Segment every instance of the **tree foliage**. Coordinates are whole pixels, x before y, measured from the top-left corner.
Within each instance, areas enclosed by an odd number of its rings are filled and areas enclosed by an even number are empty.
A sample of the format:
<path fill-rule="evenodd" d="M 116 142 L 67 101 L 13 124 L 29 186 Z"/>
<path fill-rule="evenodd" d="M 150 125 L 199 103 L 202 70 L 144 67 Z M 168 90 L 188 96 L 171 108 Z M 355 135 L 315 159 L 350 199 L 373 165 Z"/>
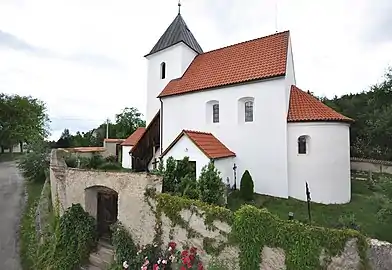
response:
<path fill-rule="evenodd" d="M 385 75 L 384 80 L 380 83 L 371 86 L 369 90 L 356 94 L 350 94 L 344 95 L 338 98 L 336 95 L 333 99 L 324 98 L 319 99 L 337 111 L 355 120 L 351 127 L 351 155 L 356 157 L 392 160 L 392 72 L 392 68 L 389 68 Z"/>
<path fill-rule="evenodd" d="M 130 108 L 126 107 L 118 114 L 116 114 L 114 123 L 101 123 L 98 127 L 86 132 L 77 131 L 74 135 L 70 134 L 69 129 L 64 129 L 63 133 L 57 142 L 51 142 L 52 147 L 59 148 L 77 147 L 98 146 L 102 146 L 103 142 L 106 137 L 106 132 L 107 128 L 109 129 L 108 134 L 109 138 L 117 138 L 122 139 L 126 138 L 132 134 L 138 127 L 145 127 L 146 122 L 142 119 L 142 115 L 136 108 L 132 107 Z"/>
<path fill-rule="evenodd" d="M 22 156 L 19 161 L 18 166 L 21 172 L 26 179 L 33 182 L 40 181 L 45 181 L 46 177 L 46 173 L 48 172 L 50 163 L 49 156 L 50 151 L 49 146 L 45 141 L 41 140 L 40 141 L 36 141 L 32 144 L 30 144 L 28 149 L 28 153 Z"/>
<path fill-rule="evenodd" d="M 46 110 L 45 104 L 41 101 L 35 98 L 29 96 L 9 95 L 2 93 L 0 96 L 0 143 L 3 148 L 10 148 L 12 152 L 13 145 L 27 143 L 33 143 L 31 142 L 42 140 L 48 136 L 48 125 L 49 119 Z"/>

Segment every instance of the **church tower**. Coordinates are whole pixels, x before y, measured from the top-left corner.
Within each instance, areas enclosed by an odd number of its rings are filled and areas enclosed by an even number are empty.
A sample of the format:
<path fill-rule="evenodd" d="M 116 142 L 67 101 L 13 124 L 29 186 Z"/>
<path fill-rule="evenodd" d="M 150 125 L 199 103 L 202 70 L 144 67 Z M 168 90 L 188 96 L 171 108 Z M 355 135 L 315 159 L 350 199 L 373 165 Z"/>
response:
<path fill-rule="evenodd" d="M 147 80 L 147 97 L 146 124 L 148 125 L 160 108 L 160 101 L 157 97 L 170 80 L 181 77 L 195 57 L 199 54 L 203 53 L 203 50 L 187 26 L 180 13 L 181 4 L 179 3 L 179 9 L 176 17 L 149 53 L 145 56 L 148 61 Z"/>

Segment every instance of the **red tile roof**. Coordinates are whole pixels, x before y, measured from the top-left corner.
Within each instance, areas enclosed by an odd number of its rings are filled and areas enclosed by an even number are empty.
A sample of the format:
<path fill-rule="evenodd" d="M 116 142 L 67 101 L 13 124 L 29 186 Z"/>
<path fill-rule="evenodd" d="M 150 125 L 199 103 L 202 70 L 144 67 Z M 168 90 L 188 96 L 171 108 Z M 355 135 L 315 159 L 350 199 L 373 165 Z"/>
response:
<path fill-rule="evenodd" d="M 234 152 L 231 151 L 221 142 L 213 135 L 210 133 L 201 132 L 197 131 L 183 130 L 177 137 L 167 148 L 162 154 L 164 157 L 174 145 L 178 142 L 181 137 L 185 135 L 210 159 L 215 159 L 228 157 L 232 157 L 236 156 Z"/>
<path fill-rule="evenodd" d="M 332 121 L 353 122 L 354 120 L 343 115 L 337 112 L 320 101 L 317 98 L 293 85 L 291 88 L 289 108 L 287 120 L 289 122 L 295 122 L 318 121 Z"/>
<path fill-rule="evenodd" d="M 102 147 L 77 147 L 73 148 L 65 148 L 65 150 L 72 152 L 84 153 L 97 152 L 102 152 L 106 151 L 106 148 Z"/>
<path fill-rule="evenodd" d="M 280 76 L 284 76 L 286 71 L 286 64 L 288 48 L 289 31 L 285 31 L 268 36 L 244 42 L 226 47 L 201 54 L 195 57 L 195 58 L 181 78 L 175 79 L 169 82 L 159 96 L 161 97 L 186 93 L 221 86 Z"/>
<path fill-rule="evenodd" d="M 106 138 L 105 137 L 104 142 L 111 143 L 121 143 L 125 141 L 125 139 L 110 138 Z"/>
<path fill-rule="evenodd" d="M 133 146 L 137 144 L 137 143 L 140 139 L 144 133 L 146 129 L 147 128 L 141 127 L 140 127 L 134 131 L 121 145 L 122 146 Z"/>

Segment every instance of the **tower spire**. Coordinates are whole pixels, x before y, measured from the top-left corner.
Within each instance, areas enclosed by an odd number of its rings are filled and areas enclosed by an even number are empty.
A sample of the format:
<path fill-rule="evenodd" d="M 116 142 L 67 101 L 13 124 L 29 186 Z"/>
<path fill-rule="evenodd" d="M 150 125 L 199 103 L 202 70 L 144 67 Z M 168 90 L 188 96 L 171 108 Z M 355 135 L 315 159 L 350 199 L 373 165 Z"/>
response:
<path fill-rule="evenodd" d="M 178 0 L 178 13 L 180 16 L 181 12 L 181 0 Z"/>

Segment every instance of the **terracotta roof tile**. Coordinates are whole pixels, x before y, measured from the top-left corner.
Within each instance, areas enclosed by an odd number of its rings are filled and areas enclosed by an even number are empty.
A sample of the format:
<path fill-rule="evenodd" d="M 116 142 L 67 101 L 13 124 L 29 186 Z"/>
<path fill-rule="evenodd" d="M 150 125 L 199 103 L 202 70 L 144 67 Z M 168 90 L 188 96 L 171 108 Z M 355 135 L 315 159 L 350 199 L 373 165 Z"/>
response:
<path fill-rule="evenodd" d="M 310 94 L 301 90 L 297 87 L 293 85 L 291 88 L 289 108 L 287 120 L 289 122 L 295 122 L 318 121 L 332 121 L 353 122 L 354 120 L 343 115 L 337 112 L 320 101 Z"/>
<path fill-rule="evenodd" d="M 159 96 L 161 97 L 186 93 L 220 86 L 285 75 L 289 35 L 289 31 L 286 31 L 268 36 L 244 42 L 201 54 L 195 57 L 195 58 L 181 78 L 175 79 L 169 82 Z"/>
<path fill-rule="evenodd" d="M 141 127 L 140 127 L 134 131 L 121 145 L 122 146 L 135 146 L 140 139 L 144 133 L 146 129 L 147 128 Z"/>
<path fill-rule="evenodd" d="M 181 137 L 185 135 L 210 159 L 215 159 L 228 157 L 232 157 L 236 156 L 234 152 L 231 151 L 221 142 L 213 135 L 211 133 L 201 132 L 197 131 L 183 130 L 179 135 L 167 148 L 162 154 L 163 157 L 178 141 Z"/>
<path fill-rule="evenodd" d="M 125 141 L 125 139 L 110 138 L 106 138 L 105 137 L 104 142 L 113 143 L 121 143 Z"/>

